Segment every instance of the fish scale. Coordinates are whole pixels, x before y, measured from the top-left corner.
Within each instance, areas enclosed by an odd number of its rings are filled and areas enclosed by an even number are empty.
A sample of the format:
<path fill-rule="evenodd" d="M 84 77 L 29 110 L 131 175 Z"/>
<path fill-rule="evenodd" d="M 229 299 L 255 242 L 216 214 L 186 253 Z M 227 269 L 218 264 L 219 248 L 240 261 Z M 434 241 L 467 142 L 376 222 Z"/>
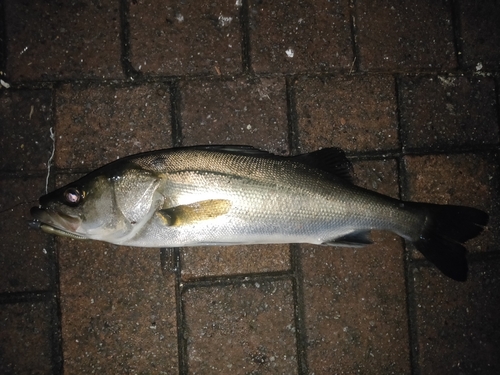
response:
<path fill-rule="evenodd" d="M 153 226 L 157 244 L 165 242 L 165 237 L 175 246 L 189 245 L 255 243 L 288 243 L 293 242 L 322 243 L 352 231 L 353 224 L 363 230 L 377 227 L 384 230 L 391 223 L 384 223 L 380 216 L 369 215 L 376 203 L 373 197 L 369 196 L 370 203 L 364 201 L 365 195 L 351 194 L 351 186 L 347 187 L 334 178 L 326 178 L 325 174 L 318 171 L 311 171 L 297 163 L 262 158 L 255 160 L 232 154 L 212 154 L 207 156 L 205 152 L 199 150 L 186 164 L 186 155 L 182 152 L 164 160 L 165 169 L 163 170 L 165 181 L 160 192 L 172 205 L 181 205 L 211 199 L 228 199 L 234 205 L 227 215 L 211 223 L 199 223 L 181 228 L 164 228 L 155 216 L 146 226 Z M 384 196 L 384 204 L 394 210 L 395 203 Z M 150 164 L 147 157 L 145 160 L 138 160 L 137 164 L 145 168 Z M 141 239 L 137 238 L 133 242 L 142 247 Z"/>

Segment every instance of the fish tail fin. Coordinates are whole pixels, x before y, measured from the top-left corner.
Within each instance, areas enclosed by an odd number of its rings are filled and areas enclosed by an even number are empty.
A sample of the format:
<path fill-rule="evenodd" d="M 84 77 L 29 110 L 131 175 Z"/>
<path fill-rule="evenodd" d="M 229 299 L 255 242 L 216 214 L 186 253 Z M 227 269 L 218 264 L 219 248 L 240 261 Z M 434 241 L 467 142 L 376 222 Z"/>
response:
<path fill-rule="evenodd" d="M 466 256 L 467 251 L 463 244 L 481 233 L 488 222 L 488 214 L 478 209 L 464 206 L 443 205 L 420 203 L 410 203 L 426 213 L 426 220 L 421 234 L 418 240 L 412 242 L 416 248 L 445 275 L 457 281 L 466 281 L 468 272 L 468 265 Z"/>

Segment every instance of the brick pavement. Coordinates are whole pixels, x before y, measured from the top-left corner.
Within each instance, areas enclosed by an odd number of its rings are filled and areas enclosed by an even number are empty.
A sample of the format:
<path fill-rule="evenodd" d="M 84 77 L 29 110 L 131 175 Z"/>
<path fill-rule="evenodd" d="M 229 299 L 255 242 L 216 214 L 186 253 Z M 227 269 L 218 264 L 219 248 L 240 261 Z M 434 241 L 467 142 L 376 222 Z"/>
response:
<path fill-rule="evenodd" d="M 5 83 L 0 92 L 0 366 L 1 374 L 354 374 L 500 374 L 500 270 L 499 159 L 500 7 L 496 1 L 372 2 L 358 0 L 269 2 L 246 0 L 207 2 L 101 0 L 76 2 L 12 1 L 0 1 L 0 77 Z M 360 250 L 303 245 L 240 246 L 176 249 L 139 249 L 53 237 L 28 228 L 29 209 L 45 190 L 48 161 L 54 148 L 48 184 L 49 190 L 116 158 L 142 151 L 174 146 L 208 144 L 248 144 L 286 156 L 330 146 L 343 147 L 353 161 L 357 184 L 386 194 L 420 201 L 471 205 L 490 212 L 489 230 L 468 243 L 471 274 L 466 284 L 445 279 L 398 236 L 374 232 L 375 244 Z"/>

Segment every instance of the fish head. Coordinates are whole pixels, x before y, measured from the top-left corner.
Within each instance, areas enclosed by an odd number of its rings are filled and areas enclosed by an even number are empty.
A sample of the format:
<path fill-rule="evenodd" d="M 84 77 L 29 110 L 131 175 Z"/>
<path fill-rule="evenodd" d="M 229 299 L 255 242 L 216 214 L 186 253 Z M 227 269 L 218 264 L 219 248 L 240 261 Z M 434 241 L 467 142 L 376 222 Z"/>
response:
<path fill-rule="evenodd" d="M 78 180 L 40 197 L 38 207 L 31 208 L 31 214 L 35 220 L 31 225 L 39 228 L 48 233 L 79 239 L 93 239 L 116 243 L 120 243 L 121 239 L 146 221 L 157 207 L 162 197 L 156 192 L 160 179 L 156 174 L 135 166 L 113 163 L 104 168 L 93 172 Z"/>

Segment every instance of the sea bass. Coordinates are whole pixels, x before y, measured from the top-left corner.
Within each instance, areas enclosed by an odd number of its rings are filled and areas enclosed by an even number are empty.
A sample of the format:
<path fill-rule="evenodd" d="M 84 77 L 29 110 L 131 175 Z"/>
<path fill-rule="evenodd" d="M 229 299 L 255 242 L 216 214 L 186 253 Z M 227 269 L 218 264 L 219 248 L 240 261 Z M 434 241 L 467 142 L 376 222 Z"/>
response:
<path fill-rule="evenodd" d="M 292 157 L 277 156 L 251 147 L 239 146 L 199 146 L 154 151 L 131 156 L 112 162 L 80 179 L 39 198 L 40 206 L 30 209 L 35 220 L 31 224 L 49 233 L 80 239 L 93 239 L 120 245 L 147 247 L 172 247 L 214 245 L 296 243 L 360 247 L 371 243 L 370 231 L 374 229 L 391 231 L 411 242 L 430 261 L 447 276 L 460 281 L 466 280 L 468 269 L 464 242 L 480 234 L 488 220 L 488 214 L 476 208 L 401 201 L 354 185 L 350 179 L 351 164 L 341 149 L 330 148 Z"/>

